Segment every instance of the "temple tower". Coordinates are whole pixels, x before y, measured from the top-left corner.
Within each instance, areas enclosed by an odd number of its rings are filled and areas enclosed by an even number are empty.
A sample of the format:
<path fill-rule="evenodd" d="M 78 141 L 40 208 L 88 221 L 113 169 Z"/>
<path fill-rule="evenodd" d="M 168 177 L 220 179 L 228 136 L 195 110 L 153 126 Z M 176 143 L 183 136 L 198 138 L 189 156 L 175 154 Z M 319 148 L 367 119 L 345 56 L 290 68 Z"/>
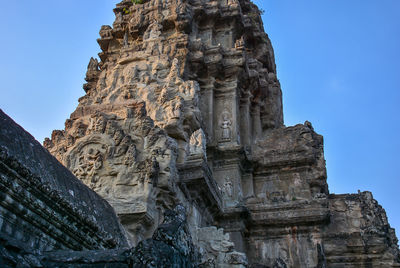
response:
<path fill-rule="evenodd" d="M 388 265 L 375 267 L 398 267 L 398 250 L 394 232 L 383 218 L 384 214 L 368 193 L 349 196 L 329 195 L 323 150 L 323 137 L 316 134 L 310 122 L 286 128 L 283 123 L 281 88 L 277 76 L 273 49 L 268 36 L 264 31 L 259 9 L 250 0 L 146 0 L 138 1 L 124 0 L 114 8 L 116 19 L 112 26 L 101 26 L 99 42 L 100 48 L 99 61 L 92 58 L 89 63 L 84 88 L 86 94 L 79 99 L 79 105 L 66 122 L 64 131 L 54 131 L 51 138 L 45 141 L 45 147 L 80 179 L 108 201 L 113 206 L 134 243 L 150 236 L 161 221 L 163 210 L 181 203 L 187 208 L 192 234 L 199 245 L 206 243 L 207 231 L 218 233 L 214 226 L 225 229 L 224 239 L 233 241 L 236 250 L 247 254 L 249 263 L 255 267 L 327 267 L 342 267 L 339 263 L 348 263 L 352 267 L 365 267 L 360 265 Z M 363 231 L 374 225 L 380 230 L 369 236 Z M 344 237 L 348 243 L 344 246 L 337 241 L 338 237 Z M 365 217 L 361 210 L 369 211 L 370 217 Z"/>

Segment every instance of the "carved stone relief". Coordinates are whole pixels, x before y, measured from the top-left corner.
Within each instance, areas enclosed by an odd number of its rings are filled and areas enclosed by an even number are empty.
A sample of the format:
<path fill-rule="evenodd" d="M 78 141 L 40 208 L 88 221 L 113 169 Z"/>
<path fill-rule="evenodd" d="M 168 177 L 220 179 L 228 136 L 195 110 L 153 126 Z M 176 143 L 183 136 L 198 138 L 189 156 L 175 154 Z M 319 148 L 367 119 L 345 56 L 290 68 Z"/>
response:
<path fill-rule="evenodd" d="M 219 224 L 237 224 L 228 231 L 244 249 L 248 244 L 252 265 L 259 261 L 261 266 L 315 267 L 316 249 L 312 239 L 303 235 L 319 228 L 318 224 L 327 222 L 329 196 L 322 147 L 322 138 L 307 126 L 284 127 L 283 122 L 281 89 L 277 78 L 272 45 L 263 29 L 258 9 L 250 0 L 178 1 L 148 1 L 132 6 L 130 1 L 122 1 L 115 10 L 116 18 L 113 28 L 104 26 L 100 32 L 101 61 L 91 60 L 88 67 L 86 91 L 64 131 L 54 131 L 51 140 L 46 140 L 46 148 L 81 179 L 112 204 L 135 242 L 146 237 L 159 221 L 162 210 L 182 203 L 192 209 L 201 204 L 203 193 L 209 194 L 216 203 L 212 209 L 219 210 L 191 218 L 193 225 L 210 224 L 216 213 Z M 181 185 L 182 173 L 185 168 L 194 169 L 193 174 L 203 176 L 207 186 L 213 185 L 214 192 L 196 188 L 192 193 Z M 245 224 L 241 212 L 242 207 L 252 220 Z M 243 268 L 246 262 L 231 260 L 230 264 Z M 241 259 L 239 255 L 227 254 L 217 255 Z M 225 250 L 218 241 L 216 251 Z M 196 202 L 188 201 L 196 195 L 200 196 Z M 122 13 L 123 8 L 128 8 L 129 13 Z M 276 224 L 271 232 L 269 226 Z"/>
<path fill-rule="evenodd" d="M 231 127 L 232 125 L 231 116 L 230 114 L 226 109 L 222 114 L 221 116 L 220 125 L 221 130 L 220 141 L 224 142 L 228 142 L 231 141 L 232 137 L 232 131 Z"/>
<path fill-rule="evenodd" d="M 225 178 L 223 186 L 223 193 L 226 199 L 231 199 L 233 198 L 234 188 L 232 180 L 228 177 L 226 178 Z"/>
<path fill-rule="evenodd" d="M 70 165 L 69 167 L 77 177 L 88 184 L 94 184 L 98 182 L 100 171 L 103 167 L 103 162 L 106 157 L 107 147 L 106 145 L 99 143 L 95 141 L 86 141 L 78 145 L 79 150 L 74 150 L 68 155 L 68 159 L 70 159 Z"/>
<path fill-rule="evenodd" d="M 206 142 L 204 133 L 202 129 L 200 129 L 196 131 L 191 135 L 189 143 L 189 154 L 192 155 L 201 155 L 205 157 L 206 160 Z"/>

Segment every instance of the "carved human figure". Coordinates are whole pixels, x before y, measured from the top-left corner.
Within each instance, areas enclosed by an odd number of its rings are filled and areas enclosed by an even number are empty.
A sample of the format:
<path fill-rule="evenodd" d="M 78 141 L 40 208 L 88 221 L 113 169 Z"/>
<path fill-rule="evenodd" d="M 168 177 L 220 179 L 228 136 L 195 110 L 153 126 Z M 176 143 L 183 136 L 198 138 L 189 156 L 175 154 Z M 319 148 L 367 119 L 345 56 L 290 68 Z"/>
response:
<path fill-rule="evenodd" d="M 192 134 L 190 138 L 189 145 L 190 154 L 196 154 L 205 153 L 205 148 L 204 133 L 202 129 L 199 129 Z"/>
<path fill-rule="evenodd" d="M 89 177 L 92 177 L 97 174 L 97 171 L 102 168 L 103 164 L 103 158 L 100 151 L 99 150 L 90 148 L 87 155 L 88 167 L 88 169 L 90 169 L 88 173 Z"/>
<path fill-rule="evenodd" d="M 233 196 L 233 184 L 230 178 L 226 177 L 223 186 L 223 192 L 226 198 L 232 198 Z"/>
<path fill-rule="evenodd" d="M 231 127 L 232 123 L 230 119 L 229 118 L 229 114 L 226 112 L 224 112 L 222 116 L 222 120 L 221 127 L 222 131 L 221 136 L 221 140 L 231 140 Z"/>
<path fill-rule="evenodd" d="M 82 180 L 86 177 L 87 173 L 87 164 L 83 155 L 80 155 L 78 159 L 78 163 L 77 167 L 73 170 L 74 175 L 78 178 Z"/>
<path fill-rule="evenodd" d="M 125 136 L 122 130 L 117 130 L 114 135 L 113 138 L 115 142 L 115 145 L 118 146 L 124 137 Z"/>
<path fill-rule="evenodd" d="M 93 168 L 93 170 L 97 170 L 96 171 L 100 169 L 103 165 L 103 160 L 101 155 L 99 154 L 94 161 Z"/>
<path fill-rule="evenodd" d="M 174 58 L 172 62 L 170 71 L 168 77 L 170 79 L 174 78 L 179 77 L 179 62 L 177 58 Z"/>
<path fill-rule="evenodd" d="M 98 133 L 103 133 L 106 125 L 106 121 L 104 117 L 100 115 L 101 116 L 99 116 L 92 118 L 92 128 L 93 132 Z"/>
<path fill-rule="evenodd" d="M 86 157 L 88 161 L 92 164 L 94 163 L 92 161 L 96 159 L 96 157 L 100 154 L 99 150 L 91 148 L 87 151 L 87 153 Z"/>
<path fill-rule="evenodd" d="M 105 132 L 105 134 L 112 136 L 115 134 L 115 127 L 113 121 L 108 121 L 106 125 Z"/>

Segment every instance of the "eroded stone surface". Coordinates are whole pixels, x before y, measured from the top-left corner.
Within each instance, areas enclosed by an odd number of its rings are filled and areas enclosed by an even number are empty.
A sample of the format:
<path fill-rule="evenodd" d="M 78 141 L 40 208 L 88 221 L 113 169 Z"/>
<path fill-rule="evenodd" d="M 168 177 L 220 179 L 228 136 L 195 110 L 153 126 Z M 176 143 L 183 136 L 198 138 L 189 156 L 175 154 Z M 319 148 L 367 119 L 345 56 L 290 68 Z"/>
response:
<path fill-rule="evenodd" d="M 130 246 L 126 233 L 111 206 L 102 198 L 76 178 L 31 136 L 0 110 L 0 267 L 43 267 L 38 258 L 44 252 L 60 250 L 78 251 L 85 250 L 100 250 L 105 251 Z"/>
<path fill-rule="evenodd" d="M 324 250 L 328 267 L 341 267 L 345 264 L 354 267 L 400 267 L 400 258 L 398 244 L 398 240 L 395 234 L 394 229 L 390 228 L 386 214 L 383 208 L 379 205 L 370 192 L 361 192 L 361 193 L 350 195 L 331 195 L 329 204 L 331 215 L 331 220 L 329 224 L 323 228 Z"/>
<path fill-rule="evenodd" d="M 79 101 L 79 105 L 66 122 L 64 130 L 53 132 L 52 137 L 44 142 L 45 147 L 79 178 L 114 206 L 133 244 L 150 237 L 162 220 L 162 212 L 182 203 L 188 213 L 187 217 L 189 232 L 202 253 L 203 264 L 232 267 L 355 267 L 399 267 L 399 254 L 394 233 L 385 219 L 385 213 L 367 193 L 356 195 L 330 195 L 328 190 L 322 137 L 316 133 L 309 122 L 291 127 L 283 126 L 281 89 L 277 77 L 273 51 L 270 40 L 264 31 L 258 8 L 248 0 L 189 1 L 179 0 L 145 0 L 140 3 L 124 0 L 115 9 L 116 19 L 112 26 L 102 26 L 98 42 L 101 48 L 100 61 L 92 58 L 89 63 L 84 88 L 86 93 Z M 208 239 L 204 230 L 216 234 L 214 240 Z"/>
<path fill-rule="evenodd" d="M 0 235 L 22 241 L 38 250 L 47 251 L 61 249 L 81 250 L 86 249 L 102 249 L 128 246 L 126 234 L 119 222 L 111 206 L 100 197 L 72 175 L 70 171 L 64 167 L 32 137 L 0 110 Z"/>

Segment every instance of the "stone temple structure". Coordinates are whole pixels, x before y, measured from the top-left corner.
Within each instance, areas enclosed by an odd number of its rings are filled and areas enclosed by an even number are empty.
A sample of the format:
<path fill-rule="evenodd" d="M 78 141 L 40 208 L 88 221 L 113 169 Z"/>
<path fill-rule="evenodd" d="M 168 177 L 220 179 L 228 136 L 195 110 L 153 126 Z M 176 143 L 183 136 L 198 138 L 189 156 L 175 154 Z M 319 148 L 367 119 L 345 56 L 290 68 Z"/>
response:
<path fill-rule="evenodd" d="M 54 253 L 48 259 L 60 264 L 74 259 L 86 260 L 86 267 L 95 267 L 96 260 L 85 259 L 85 250 L 100 250 L 104 259 L 120 260 L 131 267 L 171 267 L 162 262 L 166 252 L 179 252 L 179 267 L 275 267 L 311 268 L 333 267 L 400 267 L 400 256 L 394 229 L 390 228 L 385 212 L 369 192 L 341 195 L 330 194 L 328 190 L 322 136 L 316 133 L 309 122 L 286 128 L 283 122 L 281 86 L 277 78 L 273 49 L 268 36 L 264 31 L 259 9 L 249 0 L 124 0 L 114 8 L 116 19 L 112 26 L 101 26 L 99 60 L 91 58 L 86 75 L 85 95 L 79 99 L 79 105 L 66 121 L 64 130 L 55 130 L 43 146 L 80 180 L 110 204 L 124 227 L 107 233 L 122 237 L 109 247 L 77 248 L 82 252 Z M 134 264 L 146 259 L 143 252 L 156 256 L 144 266 Z M 121 249 L 138 246 L 128 254 Z M 82 267 L 75 263 L 70 267 Z"/>

